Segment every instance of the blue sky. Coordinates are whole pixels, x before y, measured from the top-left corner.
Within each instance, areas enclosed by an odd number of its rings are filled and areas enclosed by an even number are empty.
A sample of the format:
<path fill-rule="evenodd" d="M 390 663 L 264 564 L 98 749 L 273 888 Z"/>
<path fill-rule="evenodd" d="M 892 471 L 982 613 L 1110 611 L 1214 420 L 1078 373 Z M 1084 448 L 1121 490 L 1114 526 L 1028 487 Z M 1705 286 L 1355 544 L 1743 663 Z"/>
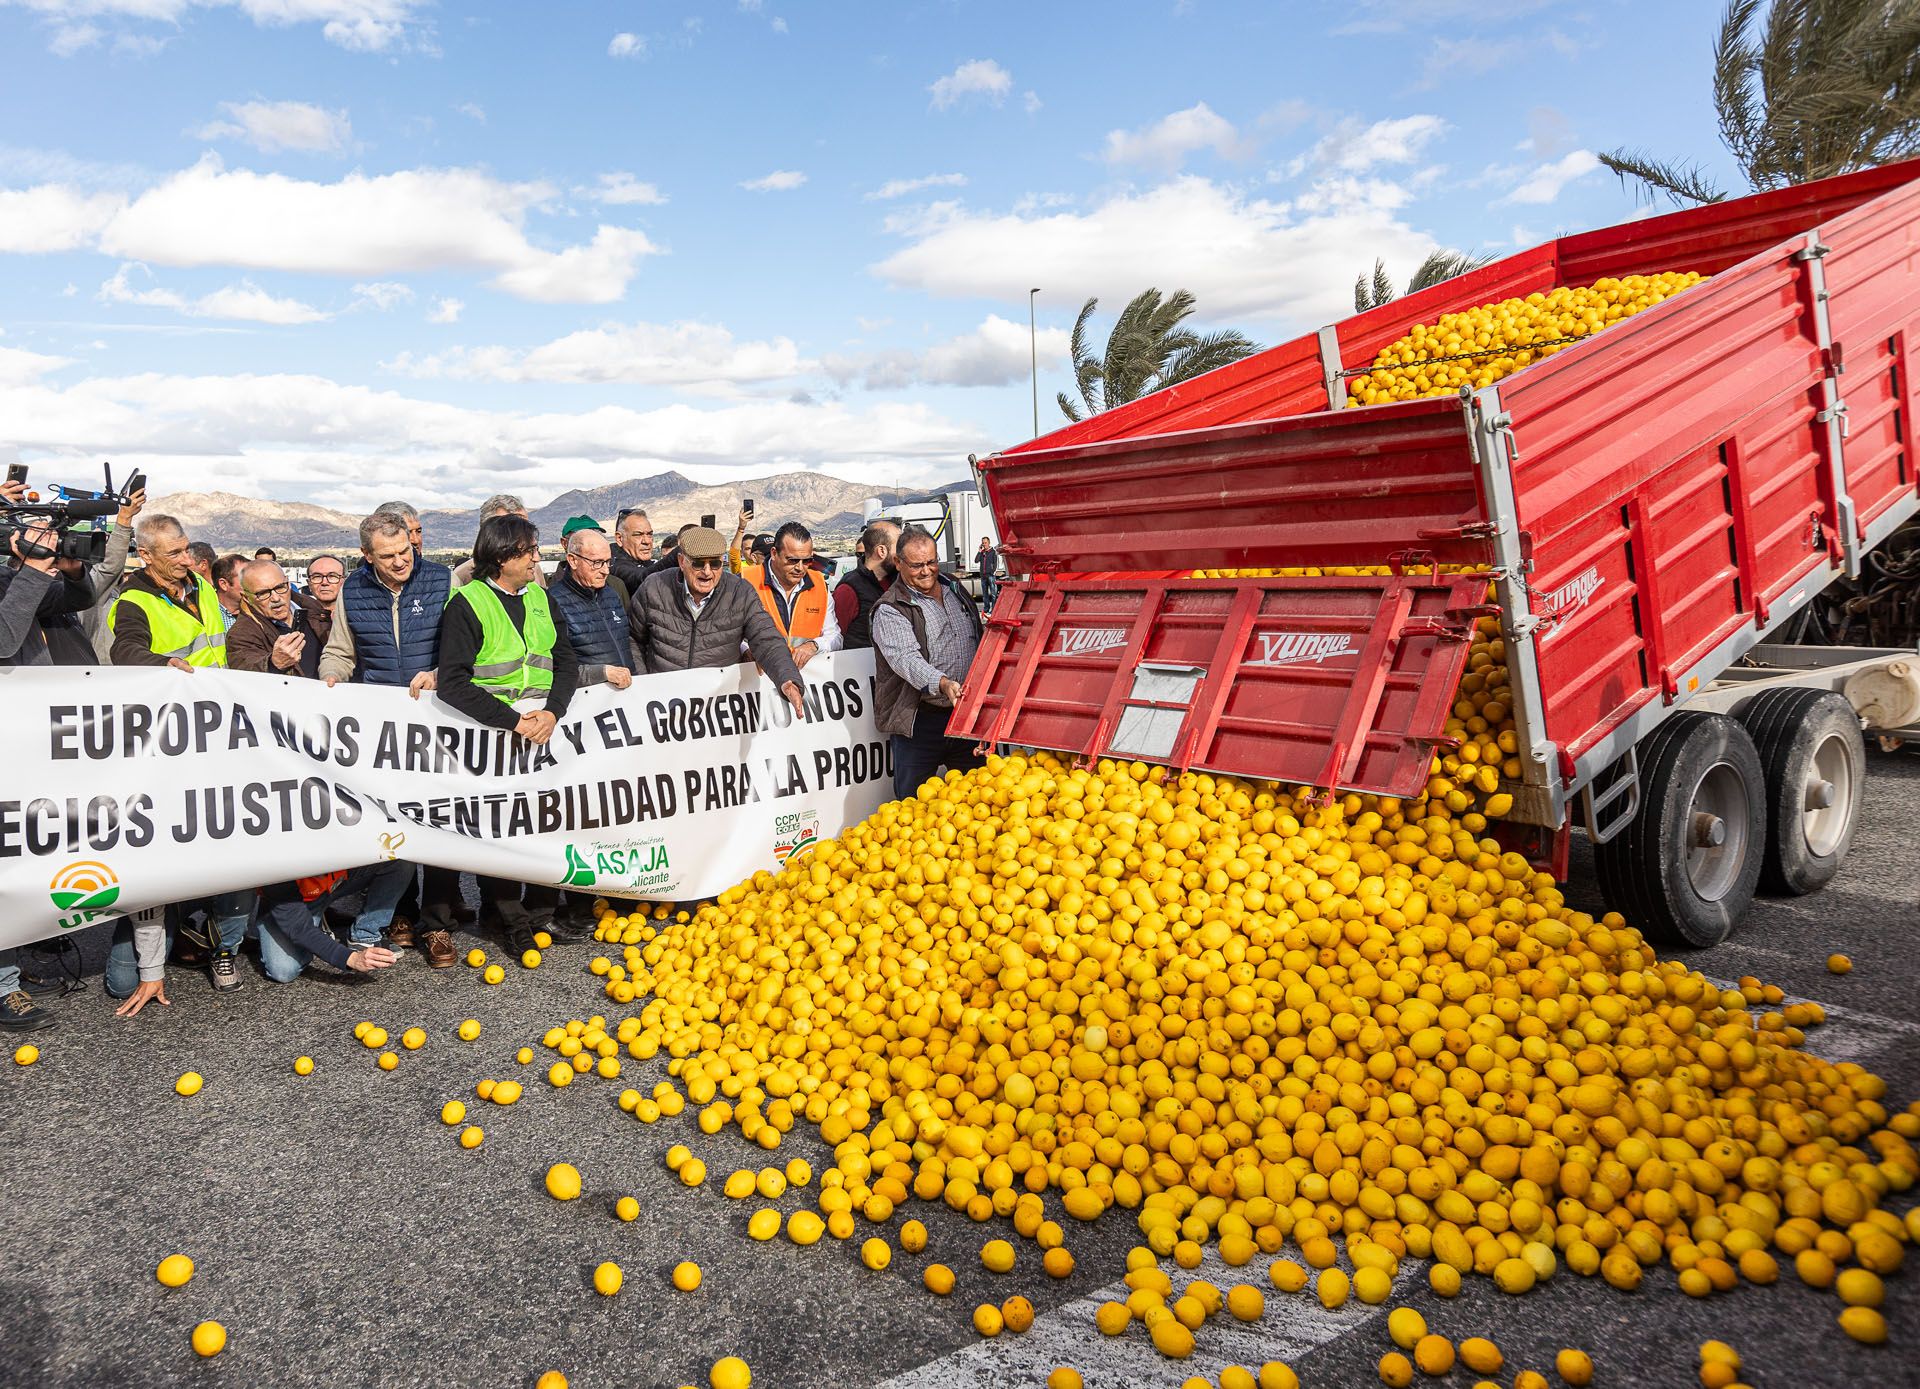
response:
<path fill-rule="evenodd" d="M 965 458 L 1029 435 L 1027 288 L 1037 285 L 1042 429 L 1056 426 L 1068 327 L 1088 294 L 1112 311 L 1146 285 L 1195 290 L 1201 321 L 1275 343 L 1347 312 L 1353 278 L 1380 256 L 1401 279 L 1436 245 L 1500 252 L 1641 211 L 1591 154 L 1624 144 L 1695 159 L 1737 185 L 1714 133 L 1707 72 L 1718 6 L 1622 0 L 1387 3 L 787 4 L 777 0 L 479 5 L 400 0 L 0 0 L 0 450 L 49 480 L 91 477 L 99 457 L 147 467 L 157 492 L 217 489 L 356 508 L 404 488 L 429 504 L 468 502 L 505 487 L 534 498 L 674 468 L 705 481 L 807 468 L 870 482 L 926 483 L 961 476 Z"/>

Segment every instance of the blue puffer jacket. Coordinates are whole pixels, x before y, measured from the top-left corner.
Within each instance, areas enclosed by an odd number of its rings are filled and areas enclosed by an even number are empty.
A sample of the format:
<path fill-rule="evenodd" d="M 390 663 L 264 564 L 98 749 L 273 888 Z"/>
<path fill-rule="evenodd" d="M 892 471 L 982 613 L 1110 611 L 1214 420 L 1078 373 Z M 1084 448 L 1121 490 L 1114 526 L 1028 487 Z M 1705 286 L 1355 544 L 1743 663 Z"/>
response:
<path fill-rule="evenodd" d="M 353 639 L 356 664 L 353 680 L 376 685 L 407 685 L 416 674 L 436 668 L 440 621 L 451 590 L 451 573 L 446 566 L 417 560 L 412 575 L 397 595 L 379 580 L 370 565 L 362 564 L 345 581 L 342 600 Z"/>
<path fill-rule="evenodd" d="M 547 591 L 550 602 L 565 625 L 579 663 L 583 666 L 592 665 L 631 668 L 627 608 L 610 582 L 594 592 L 583 589 L 575 582 L 571 572 L 564 569 Z"/>

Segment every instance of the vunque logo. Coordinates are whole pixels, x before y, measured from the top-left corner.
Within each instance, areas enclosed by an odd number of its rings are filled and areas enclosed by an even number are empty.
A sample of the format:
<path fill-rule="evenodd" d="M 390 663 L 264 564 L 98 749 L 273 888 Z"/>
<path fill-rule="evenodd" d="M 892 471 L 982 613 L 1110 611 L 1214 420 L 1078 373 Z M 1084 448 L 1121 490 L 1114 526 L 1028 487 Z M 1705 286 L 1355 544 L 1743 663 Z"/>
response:
<path fill-rule="evenodd" d="M 1333 657 L 1355 653 L 1358 649 L 1354 644 L 1352 633 L 1261 632 L 1255 634 L 1256 650 L 1243 664 L 1247 666 L 1272 667 L 1303 663 L 1321 663 Z"/>
<path fill-rule="evenodd" d="M 1057 631 L 1058 645 L 1050 654 L 1080 656 L 1097 654 L 1125 646 L 1128 632 L 1121 628 L 1062 628 Z"/>
<path fill-rule="evenodd" d="M 1597 566 L 1592 566 L 1558 588 L 1545 595 L 1543 604 L 1545 616 L 1563 617 L 1585 605 L 1604 582 L 1597 570 Z"/>
<path fill-rule="evenodd" d="M 106 864 L 96 861 L 82 861 L 67 865 L 56 873 L 49 885 L 50 900 L 61 913 L 55 924 L 62 931 L 88 926 L 104 916 L 123 914 L 114 909 L 122 890 L 117 875 Z"/>

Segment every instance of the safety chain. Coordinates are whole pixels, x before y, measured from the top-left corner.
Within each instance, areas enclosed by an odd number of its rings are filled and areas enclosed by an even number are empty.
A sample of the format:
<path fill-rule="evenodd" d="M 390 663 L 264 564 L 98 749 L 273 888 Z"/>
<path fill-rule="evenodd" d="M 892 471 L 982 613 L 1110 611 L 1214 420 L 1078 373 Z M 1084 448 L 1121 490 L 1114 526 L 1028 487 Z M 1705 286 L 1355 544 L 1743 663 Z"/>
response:
<path fill-rule="evenodd" d="M 1344 378 L 1368 375 L 1376 371 L 1398 371 L 1490 356 L 1515 355 L 1522 351 L 1535 351 L 1583 342 L 1593 334 L 1582 335 L 1540 342 L 1486 349 L 1436 358 L 1430 358 L 1410 363 L 1399 363 L 1344 369 L 1337 374 Z"/>

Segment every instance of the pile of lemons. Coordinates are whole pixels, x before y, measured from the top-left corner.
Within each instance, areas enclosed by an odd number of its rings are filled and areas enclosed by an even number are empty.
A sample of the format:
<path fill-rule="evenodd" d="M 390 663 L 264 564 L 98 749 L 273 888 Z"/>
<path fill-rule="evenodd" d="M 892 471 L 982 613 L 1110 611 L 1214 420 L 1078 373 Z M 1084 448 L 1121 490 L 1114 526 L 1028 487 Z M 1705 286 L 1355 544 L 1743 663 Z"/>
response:
<path fill-rule="evenodd" d="M 1920 1176 L 1920 1111 L 1890 1114 L 1879 1078 L 1801 1049 L 1822 1011 L 1748 979 L 1729 989 L 1655 953 L 1619 919 L 1570 910 L 1553 880 L 1477 833 L 1449 791 L 1402 802 L 1351 794 L 1324 804 L 1301 789 L 1115 762 L 1076 768 L 1044 755 L 991 757 L 983 769 L 935 780 L 777 872 L 760 872 L 686 920 L 604 915 L 597 936 L 621 951 L 593 962 L 608 995 L 646 1000 L 612 1035 L 636 1059 L 661 1055 L 709 1134 L 729 1125 L 769 1150 L 803 1120 L 833 1151 L 818 1188 L 823 1216 L 851 1235 L 852 1215 L 884 1223 L 910 1195 L 1036 1237 L 1045 1195 L 1078 1221 L 1124 1209 L 1153 1255 L 1191 1268 L 1208 1242 L 1233 1266 L 1293 1245 L 1314 1268 L 1396 1269 L 1405 1256 L 1429 1260 L 1440 1292 L 1477 1273 L 1518 1294 L 1565 1269 L 1631 1290 L 1653 1263 L 1698 1273 L 1708 1291 L 1773 1280 L 1784 1257 L 1811 1283 L 1853 1264 L 1842 1326 L 1866 1341 L 1885 1334 L 1873 1305 L 1920 1226 L 1881 1207 Z M 1128 1310 L 1151 1334 L 1176 1312 L 1149 1294 Z"/>
<path fill-rule="evenodd" d="M 1587 286 L 1565 286 L 1442 315 L 1435 323 L 1418 325 L 1378 354 L 1368 373 L 1349 379 L 1347 405 L 1353 407 L 1457 393 L 1461 387 L 1481 388 L 1691 287 L 1707 277 L 1691 271 L 1603 278 Z"/>

